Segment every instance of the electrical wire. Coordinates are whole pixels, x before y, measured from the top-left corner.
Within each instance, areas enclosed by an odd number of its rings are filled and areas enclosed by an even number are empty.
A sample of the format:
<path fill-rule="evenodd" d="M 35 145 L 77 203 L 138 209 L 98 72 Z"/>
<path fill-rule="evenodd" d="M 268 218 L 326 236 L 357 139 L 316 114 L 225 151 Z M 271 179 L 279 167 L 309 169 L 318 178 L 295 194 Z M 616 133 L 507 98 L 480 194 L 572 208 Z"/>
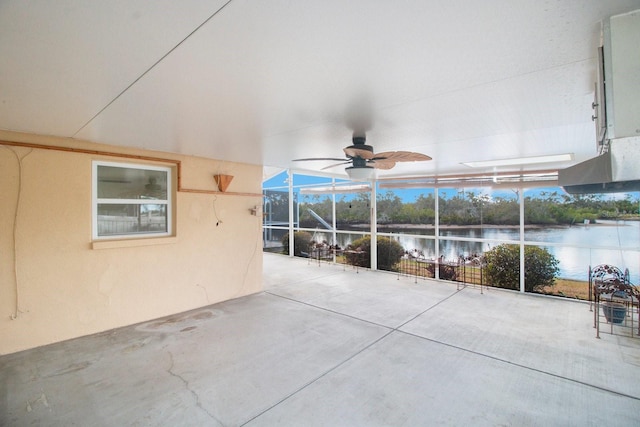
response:
<path fill-rule="evenodd" d="M 256 235 L 256 239 L 254 245 L 253 251 L 249 259 L 247 264 L 243 275 L 243 279 L 240 288 L 236 291 L 236 296 L 240 295 L 244 289 L 246 284 L 246 280 L 251 266 L 255 259 L 259 242 L 262 236 L 262 224 L 260 220 L 258 223 L 258 229 Z"/>
<path fill-rule="evenodd" d="M 17 154 L 13 148 L 8 147 L 4 147 L 13 153 L 16 159 L 18 167 L 18 186 L 14 214 L 12 233 L 13 249 L 13 269 L 15 289 L 15 308 L 14 313 L 10 316 L 11 320 L 16 320 L 22 312 L 19 308 L 20 307 L 19 288 L 18 257 L 17 252 L 18 252 L 17 235 L 19 213 L 22 189 L 23 173 L 22 163 L 25 158 L 32 153 L 33 150 L 31 149 L 21 157 Z"/>
<path fill-rule="evenodd" d="M 222 221 L 218 216 L 216 210 L 215 203 L 218 197 L 214 196 L 212 201 L 213 211 L 216 221 L 216 226 L 219 226 L 221 223 L 222 225 Z"/>

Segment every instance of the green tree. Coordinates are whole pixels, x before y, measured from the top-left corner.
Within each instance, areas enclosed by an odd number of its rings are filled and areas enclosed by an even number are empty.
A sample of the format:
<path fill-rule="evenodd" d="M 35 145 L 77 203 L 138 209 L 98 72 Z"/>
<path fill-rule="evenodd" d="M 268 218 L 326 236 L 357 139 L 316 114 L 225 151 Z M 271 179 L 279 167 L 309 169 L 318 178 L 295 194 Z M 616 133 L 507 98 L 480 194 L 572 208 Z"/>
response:
<path fill-rule="evenodd" d="M 467 194 L 468 200 L 472 207 L 472 209 L 469 209 L 469 218 L 472 222 L 472 224 L 479 224 L 481 225 L 485 223 L 485 219 L 484 217 L 485 211 L 490 202 L 490 197 L 486 194 L 476 194 L 473 192 L 469 191 L 465 194 Z"/>
<path fill-rule="evenodd" d="M 479 224 L 479 215 L 476 220 L 473 215 L 475 209 L 472 203 L 465 196 L 464 192 L 460 192 L 450 198 L 439 196 L 440 223 L 446 225 L 460 225 Z M 473 195 L 474 193 L 468 191 L 467 195 Z"/>
<path fill-rule="evenodd" d="M 515 244 L 500 244 L 484 254 L 486 265 L 486 271 L 489 283 L 494 286 L 503 288 L 519 290 L 520 260 L 520 246 Z M 546 249 L 535 246 L 525 246 L 525 291 L 530 292 L 540 291 L 544 287 L 554 285 L 556 276 L 559 270 L 558 265 L 559 261 L 550 253 Z"/>
<path fill-rule="evenodd" d="M 519 225 L 519 208 L 517 199 L 512 199 L 501 197 L 497 197 L 490 203 L 485 205 L 484 224 Z"/>
<path fill-rule="evenodd" d="M 399 217 L 399 213 L 403 206 L 402 200 L 391 191 L 386 191 L 386 192 L 377 196 L 377 205 L 378 221 L 379 223 L 386 222 L 397 222 L 397 218 Z"/>
<path fill-rule="evenodd" d="M 638 200 L 632 200 L 632 194 L 627 194 L 624 200 L 618 200 L 614 202 L 617 209 L 620 213 L 626 214 L 639 213 L 638 211 L 640 207 L 638 204 Z"/>
<path fill-rule="evenodd" d="M 336 216 L 338 227 L 350 224 L 368 224 L 370 220 L 370 193 L 359 193 L 354 197 L 341 196 L 340 199 L 336 201 Z"/>
<path fill-rule="evenodd" d="M 415 211 L 418 213 L 415 219 L 412 223 L 423 224 L 433 224 L 435 221 L 435 198 L 433 193 L 430 193 L 426 196 L 421 194 L 416 200 L 414 204 Z"/>

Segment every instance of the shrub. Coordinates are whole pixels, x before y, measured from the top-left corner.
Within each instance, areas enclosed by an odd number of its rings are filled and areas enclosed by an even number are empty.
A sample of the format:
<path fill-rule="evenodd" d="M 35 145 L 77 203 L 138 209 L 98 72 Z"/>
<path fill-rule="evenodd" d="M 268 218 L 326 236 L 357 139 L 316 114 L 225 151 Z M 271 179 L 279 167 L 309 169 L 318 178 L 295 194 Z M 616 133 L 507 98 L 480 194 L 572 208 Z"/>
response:
<path fill-rule="evenodd" d="M 395 266 L 400 260 L 404 253 L 404 249 L 397 241 L 384 237 L 377 237 L 377 265 L 380 270 L 394 271 Z M 370 263 L 371 239 L 369 235 L 352 242 L 346 249 L 349 250 L 358 250 L 362 253 L 352 253 L 346 252 L 345 255 L 348 263 L 354 265 L 370 268 Z"/>
<path fill-rule="evenodd" d="M 488 280 L 493 286 L 510 289 L 519 290 L 520 253 L 518 244 L 500 244 L 484 254 L 486 262 L 486 271 Z M 530 292 L 540 291 L 543 287 L 555 285 L 555 277 L 559 270 L 558 265 L 559 261 L 550 253 L 546 249 L 535 246 L 525 246 L 525 291 Z"/>
<path fill-rule="evenodd" d="M 305 231 L 298 231 L 294 233 L 294 256 L 308 256 L 310 248 L 312 238 L 311 234 Z M 289 233 L 286 233 L 281 240 L 284 246 L 283 253 L 288 255 L 290 254 L 289 247 Z"/>

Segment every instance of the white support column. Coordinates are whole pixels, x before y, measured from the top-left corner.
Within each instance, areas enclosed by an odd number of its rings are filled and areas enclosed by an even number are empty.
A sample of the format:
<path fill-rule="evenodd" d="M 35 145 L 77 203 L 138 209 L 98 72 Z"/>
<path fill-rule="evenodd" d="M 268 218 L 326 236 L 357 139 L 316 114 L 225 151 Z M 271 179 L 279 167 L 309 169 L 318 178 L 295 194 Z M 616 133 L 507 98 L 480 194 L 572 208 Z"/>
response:
<path fill-rule="evenodd" d="M 287 171 L 288 175 L 288 180 L 289 202 L 289 256 L 293 257 L 295 252 L 294 243 L 294 210 L 293 187 L 293 174 L 290 169 Z"/>
<path fill-rule="evenodd" d="M 372 179 L 371 183 L 370 206 L 370 219 L 371 241 L 371 246 L 370 244 L 371 252 L 370 254 L 371 258 L 371 270 L 377 270 L 377 200 L 376 181 Z"/>
<path fill-rule="evenodd" d="M 524 189 L 520 188 L 518 191 L 519 209 L 520 221 L 519 219 L 520 227 L 519 239 L 520 253 L 520 292 L 525 292 L 525 257 L 524 234 L 524 195 L 523 197 Z"/>
<path fill-rule="evenodd" d="M 436 262 L 438 262 L 440 258 L 439 249 L 439 228 L 440 224 L 439 211 L 439 190 L 436 186 L 434 190 L 435 192 L 435 239 L 434 243 L 435 247 L 435 254 Z M 437 263 L 434 269 L 434 278 L 439 280 L 439 267 Z"/>
<path fill-rule="evenodd" d="M 336 207 L 336 194 L 332 192 L 332 244 L 337 246 L 337 228 Z M 333 251 L 333 262 L 336 263 L 336 253 L 337 252 Z M 332 178 L 332 187 L 335 187 L 335 178 Z"/>

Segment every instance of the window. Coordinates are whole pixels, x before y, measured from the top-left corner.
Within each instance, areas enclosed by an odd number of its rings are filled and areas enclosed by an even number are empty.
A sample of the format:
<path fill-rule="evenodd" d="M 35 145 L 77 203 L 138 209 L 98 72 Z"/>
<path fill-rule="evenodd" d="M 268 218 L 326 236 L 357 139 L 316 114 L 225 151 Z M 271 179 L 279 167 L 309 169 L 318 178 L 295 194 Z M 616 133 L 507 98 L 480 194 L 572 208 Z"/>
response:
<path fill-rule="evenodd" d="M 171 234 L 171 214 L 172 210 L 171 193 L 172 189 L 171 180 L 171 168 L 131 164 L 103 162 L 95 161 L 93 165 L 93 239 L 120 237 L 124 236 L 129 237 L 166 236 Z"/>

